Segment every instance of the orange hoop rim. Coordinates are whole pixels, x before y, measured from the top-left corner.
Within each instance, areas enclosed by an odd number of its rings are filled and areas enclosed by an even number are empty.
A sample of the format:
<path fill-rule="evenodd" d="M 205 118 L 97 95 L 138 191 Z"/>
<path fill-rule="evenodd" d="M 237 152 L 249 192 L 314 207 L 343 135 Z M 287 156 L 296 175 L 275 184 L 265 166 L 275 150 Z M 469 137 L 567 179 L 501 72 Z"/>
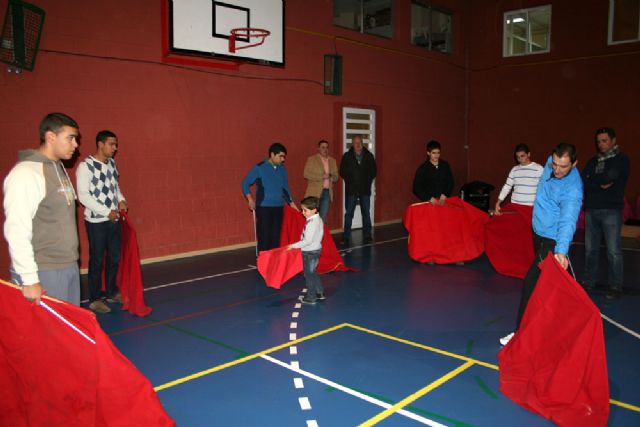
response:
<path fill-rule="evenodd" d="M 240 28 L 235 28 L 230 30 L 229 43 L 229 52 L 234 53 L 238 50 L 258 46 L 263 44 L 267 36 L 268 36 L 272 33 L 268 30 L 259 28 L 244 27 Z M 248 44 L 240 46 L 236 46 L 236 41 L 241 37 L 245 39 Z M 248 42 L 253 37 L 259 39 L 253 43 Z"/>
<path fill-rule="evenodd" d="M 260 28 L 246 27 L 236 28 L 230 30 L 230 35 L 237 37 L 245 37 L 249 38 L 254 37 L 267 37 L 272 33 L 268 30 Z"/>

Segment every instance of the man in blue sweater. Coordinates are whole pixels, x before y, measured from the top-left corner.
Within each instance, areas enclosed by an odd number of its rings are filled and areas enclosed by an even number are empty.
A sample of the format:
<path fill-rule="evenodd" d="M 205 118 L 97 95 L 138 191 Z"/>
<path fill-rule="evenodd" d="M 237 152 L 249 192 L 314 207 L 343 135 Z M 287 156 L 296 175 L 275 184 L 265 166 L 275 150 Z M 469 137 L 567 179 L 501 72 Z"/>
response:
<path fill-rule="evenodd" d="M 283 206 L 285 201 L 295 209 L 297 208 L 291 197 L 291 192 L 289 188 L 287 171 L 284 165 L 287 151 L 284 145 L 280 143 L 274 143 L 269 148 L 269 158 L 255 165 L 249 172 L 242 182 L 242 190 L 248 202 L 249 208 L 256 213 L 257 222 L 256 226 L 258 251 L 268 250 L 279 247 L 283 213 Z M 251 193 L 250 187 L 256 184 L 256 196 L 255 201 Z"/>
<path fill-rule="evenodd" d="M 586 260 L 583 281 L 583 285 L 587 290 L 595 285 L 598 273 L 599 254 L 600 244 L 603 237 L 607 248 L 608 264 L 608 282 L 609 290 L 606 297 L 610 299 L 619 297 L 622 293 L 623 271 L 623 257 L 621 247 L 622 212 L 624 207 L 624 196 L 626 183 L 629 175 L 629 158 L 619 150 L 616 140 L 616 134 L 614 129 L 606 127 L 597 130 L 595 136 L 598 154 L 588 161 L 582 173 L 585 186 L 585 206 L 586 216 L 585 239 Z"/>
<path fill-rule="evenodd" d="M 569 264 L 568 254 L 570 244 L 574 235 L 583 197 L 583 185 L 579 172 L 575 167 L 577 163 L 577 153 L 574 145 L 562 143 L 555 147 L 551 155 L 548 159 L 538 185 L 533 211 L 532 223 L 535 258 L 525 277 L 516 326 L 517 331 L 529 300 L 533 292 L 540 274 L 538 264 L 546 257 L 549 252 L 553 253 L 557 261 L 566 269 Z M 514 332 L 499 340 L 504 345 L 513 337 Z"/>

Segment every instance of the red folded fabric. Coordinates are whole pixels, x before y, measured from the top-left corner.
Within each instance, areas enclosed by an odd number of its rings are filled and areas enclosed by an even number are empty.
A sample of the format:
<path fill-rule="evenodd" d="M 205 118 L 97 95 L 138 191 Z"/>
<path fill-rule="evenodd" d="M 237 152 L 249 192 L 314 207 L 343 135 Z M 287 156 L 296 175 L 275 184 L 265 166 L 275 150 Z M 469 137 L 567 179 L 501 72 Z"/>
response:
<path fill-rule="evenodd" d="M 353 271 L 353 269 L 345 265 L 332 237 L 328 226 L 324 223 L 324 233 L 322 241 L 322 249 L 317 271 L 319 274 L 335 271 Z M 280 239 L 280 245 L 283 246 L 299 241 L 306 222 L 305 218 L 301 213 L 287 204 L 284 208 L 283 221 Z"/>
<path fill-rule="evenodd" d="M 498 273 L 505 275 L 523 279 L 534 259 L 532 228 L 532 206 L 509 203 L 501 209 L 502 215 L 496 215 L 490 218 L 485 227 L 485 251 L 490 262 Z"/>
<path fill-rule="evenodd" d="M 120 291 L 124 310 L 128 310 L 132 314 L 143 317 L 151 313 L 152 309 L 145 304 L 143 292 L 143 283 L 140 265 L 140 257 L 136 234 L 129 218 L 125 212 L 121 210 L 120 220 L 122 236 L 121 255 L 117 279 L 117 285 Z"/>
<path fill-rule="evenodd" d="M 48 426 L 84 427 L 88 426 L 113 427 L 150 426 L 167 427 L 176 425 L 164 410 L 149 381 L 121 354 L 102 330 L 91 312 L 58 300 L 43 298 L 45 303 L 96 342 L 91 343 L 43 307 L 27 302 L 20 290 L 0 280 L 0 425 L 13 427 Z"/>
<path fill-rule="evenodd" d="M 303 271 L 302 255 L 300 249 L 287 250 L 286 247 L 283 247 L 260 252 L 257 261 L 257 267 L 259 272 L 265 280 L 267 286 L 278 289 L 291 278 Z"/>
<path fill-rule="evenodd" d="M 551 254 L 541 264 L 542 272 L 526 309 L 519 329 L 513 338 L 498 354 L 500 373 L 500 390 L 510 399 L 521 406 L 550 420 L 560 427 L 605 427 L 609 413 L 609 387 L 602 321 L 599 311 L 581 287 L 559 264 Z"/>
<path fill-rule="evenodd" d="M 403 218 L 403 224 L 409 233 L 408 250 L 410 257 L 419 262 L 432 262 L 440 264 L 444 264 L 465 261 L 478 257 L 484 250 L 484 226 L 488 219 L 488 214 L 456 197 L 449 197 L 444 205 L 432 204 L 427 202 L 413 204 L 406 209 Z"/>

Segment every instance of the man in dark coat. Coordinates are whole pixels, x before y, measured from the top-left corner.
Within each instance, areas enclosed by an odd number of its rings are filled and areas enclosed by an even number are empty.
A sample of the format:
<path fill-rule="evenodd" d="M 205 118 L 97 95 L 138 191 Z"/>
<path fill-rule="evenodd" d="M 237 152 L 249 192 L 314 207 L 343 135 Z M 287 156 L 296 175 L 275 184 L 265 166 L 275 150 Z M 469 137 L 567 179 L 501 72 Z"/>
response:
<path fill-rule="evenodd" d="M 349 245 L 351 237 L 351 227 L 356 205 L 359 201 L 363 225 L 363 243 L 372 243 L 372 227 L 370 215 L 370 200 L 372 183 L 377 174 L 377 170 L 375 158 L 367 148 L 363 146 L 361 135 L 355 135 L 352 139 L 352 146 L 343 156 L 340 165 L 340 175 L 343 179 L 345 183 L 345 210 L 343 244 Z"/>
<path fill-rule="evenodd" d="M 430 201 L 428 202 L 443 204 L 446 198 L 450 196 L 453 189 L 453 176 L 449 164 L 445 161 L 440 159 L 441 151 L 441 146 L 438 141 L 432 140 L 426 146 L 428 159 L 417 169 L 413 183 L 413 192 L 415 196 L 423 202 Z"/>

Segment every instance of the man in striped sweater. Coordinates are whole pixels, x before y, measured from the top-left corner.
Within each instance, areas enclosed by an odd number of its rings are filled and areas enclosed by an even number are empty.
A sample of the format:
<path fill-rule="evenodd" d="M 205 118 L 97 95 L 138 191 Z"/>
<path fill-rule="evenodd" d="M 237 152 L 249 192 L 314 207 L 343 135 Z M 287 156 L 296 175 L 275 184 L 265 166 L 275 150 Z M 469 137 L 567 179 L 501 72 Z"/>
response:
<path fill-rule="evenodd" d="M 525 144 L 519 144 L 515 147 L 514 156 L 518 164 L 512 168 L 504 185 L 502 188 L 495 206 L 495 214 L 500 214 L 501 204 L 513 189 L 510 202 L 518 204 L 532 206 L 535 200 L 538 183 L 543 171 L 543 166 L 531 161 L 529 147 Z"/>

